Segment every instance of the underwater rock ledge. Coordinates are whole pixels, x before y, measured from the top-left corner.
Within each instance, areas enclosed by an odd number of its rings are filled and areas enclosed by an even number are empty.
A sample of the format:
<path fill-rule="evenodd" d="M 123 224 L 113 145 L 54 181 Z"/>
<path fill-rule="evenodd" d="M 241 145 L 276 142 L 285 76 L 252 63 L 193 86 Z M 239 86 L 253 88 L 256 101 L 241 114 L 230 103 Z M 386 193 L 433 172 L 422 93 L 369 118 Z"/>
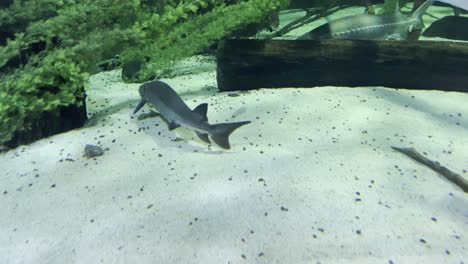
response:
<path fill-rule="evenodd" d="M 243 90 L 263 88 L 298 87 L 331 86 L 347 86 L 351 87 L 368 86 L 383 86 L 393 88 L 420 89 L 468 92 L 468 45 L 464 43 L 454 43 L 431 41 L 385 41 L 349 40 L 247 40 L 225 40 L 220 42 L 217 55 L 217 76 L 218 88 L 222 91 Z"/>
<path fill-rule="evenodd" d="M 18 146 L 31 143 L 37 140 L 82 127 L 87 119 L 85 101 L 80 105 L 74 105 L 62 106 L 52 110 L 39 113 L 39 116 L 34 118 L 30 123 L 30 129 L 26 130 L 16 130 L 14 133 L 12 138 L 4 143 L 3 144 L 6 149 L 18 147 Z"/>

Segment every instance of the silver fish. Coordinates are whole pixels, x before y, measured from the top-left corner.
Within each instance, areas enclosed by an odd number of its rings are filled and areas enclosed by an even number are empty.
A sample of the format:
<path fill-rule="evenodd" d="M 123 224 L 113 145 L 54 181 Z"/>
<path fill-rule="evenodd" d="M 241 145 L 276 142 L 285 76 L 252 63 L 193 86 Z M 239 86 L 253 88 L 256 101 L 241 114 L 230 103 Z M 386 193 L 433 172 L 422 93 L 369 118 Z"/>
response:
<path fill-rule="evenodd" d="M 428 0 L 421 5 L 412 15 L 408 16 L 405 15 L 400 12 L 398 4 L 394 14 L 380 15 L 362 14 L 340 18 L 318 27 L 298 38 L 299 39 L 347 39 L 370 40 L 394 39 L 399 40 L 405 39 L 408 37 L 408 33 L 415 29 L 422 29 L 423 27 L 422 16 L 430 5 L 435 1 L 433 0 Z"/>

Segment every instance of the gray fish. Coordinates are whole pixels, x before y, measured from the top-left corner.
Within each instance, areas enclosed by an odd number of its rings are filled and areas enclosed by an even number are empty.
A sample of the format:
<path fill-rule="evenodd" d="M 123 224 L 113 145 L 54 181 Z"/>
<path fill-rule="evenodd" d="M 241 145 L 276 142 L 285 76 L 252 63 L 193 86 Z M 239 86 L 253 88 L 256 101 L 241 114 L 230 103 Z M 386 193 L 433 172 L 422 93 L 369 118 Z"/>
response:
<path fill-rule="evenodd" d="M 297 39 L 348 39 L 371 40 L 396 39 L 400 40 L 408 38 L 408 33 L 414 29 L 422 29 L 423 27 L 422 16 L 426 10 L 435 0 L 428 0 L 421 5 L 410 17 L 400 13 L 398 3 L 395 13 L 386 15 L 379 15 L 363 14 L 345 17 L 334 20 L 315 29 L 301 36 Z"/>
<path fill-rule="evenodd" d="M 140 86 L 139 91 L 142 99 L 135 109 L 134 114 L 138 112 L 147 102 L 151 103 L 158 110 L 160 114 L 169 124 L 169 131 L 181 126 L 194 130 L 199 138 L 205 142 L 210 143 L 209 137 L 218 145 L 225 149 L 230 149 L 229 139 L 229 135 L 238 128 L 246 124 L 250 123 L 250 121 L 246 121 L 230 123 L 208 124 L 207 109 L 208 105 L 204 103 L 191 110 L 173 89 L 165 83 L 160 81 L 151 81 Z"/>

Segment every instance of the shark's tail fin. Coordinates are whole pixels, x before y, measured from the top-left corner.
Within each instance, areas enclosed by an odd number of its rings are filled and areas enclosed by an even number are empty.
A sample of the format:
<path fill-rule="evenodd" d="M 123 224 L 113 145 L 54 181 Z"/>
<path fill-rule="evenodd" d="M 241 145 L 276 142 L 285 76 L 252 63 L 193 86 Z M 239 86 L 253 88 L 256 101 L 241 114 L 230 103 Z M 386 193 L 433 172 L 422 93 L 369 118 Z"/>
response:
<path fill-rule="evenodd" d="M 242 121 L 244 122 L 224 123 L 223 123 L 211 125 L 211 131 L 212 129 L 211 137 L 214 142 L 221 147 L 225 149 L 230 149 L 229 139 L 229 135 L 235 130 L 240 127 L 246 124 L 250 123 L 250 121 Z"/>
<path fill-rule="evenodd" d="M 427 0 L 416 9 L 411 16 L 412 18 L 420 20 L 422 17 L 422 16 L 426 11 L 436 0 Z"/>
<path fill-rule="evenodd" d="M 413 21 L 414 21 L 410 28 L 409 27 L 409 31 L 413 31 L 414 29 L 418 30 L 422 30 L 424 28 L 424 24 L 422 18 L 423 15 L 426 11 L 436 0 L 427 0 L 413 12 L 410 19 Z"/>

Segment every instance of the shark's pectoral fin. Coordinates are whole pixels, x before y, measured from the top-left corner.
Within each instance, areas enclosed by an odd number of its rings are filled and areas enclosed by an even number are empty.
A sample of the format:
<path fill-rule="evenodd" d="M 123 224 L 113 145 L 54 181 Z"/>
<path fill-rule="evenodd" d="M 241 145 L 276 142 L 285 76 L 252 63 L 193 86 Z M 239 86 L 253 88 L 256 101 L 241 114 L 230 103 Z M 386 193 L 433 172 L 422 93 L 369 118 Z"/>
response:
<path fill-rule="evenodd" d="M 385 40 L 402 40 L 406 38 L 402 36 L 402 35 L 398 33 L 395 33 L 391 34 L 385 37 Z"/>
<path fill-rule="evenodd" d="M 177 123 L 173 121 L 169 122 L 168 126 L 169 130 L 173 130 L 181 126 L 180 125 L 180 124 Z"/>
<path fill-rule="evenodd" d="M 152 118 L 158 116 L 160 116 L 160 113 L 158 113 L 152 110 L 151 109 L 149 113 L 145 113 L 141 114 L 137 117 L 137 120 L 143 120 L 148 118 Z"/>
<path fill-rule="evenodd" d="M 196 132 L 197 136 L 203 141 L 207 143 L 211 143 L 211 141 L 209 139 L 208 134 L 204 133 Z"/>
<path fill-rule="evenodd" d="M 208 104 L 206 103 L 202 103 L 193 109 L 192 112 L 196 113 L 202 116 L 202 121 L 208 121 L 207 114 L 207 110 Z"/>
<path fill-rule="evenodd" d="M 146 104 L 146 100 L 142 99 L 136 107 L 133 113 L 134 114 L 135 114 Z"/>

